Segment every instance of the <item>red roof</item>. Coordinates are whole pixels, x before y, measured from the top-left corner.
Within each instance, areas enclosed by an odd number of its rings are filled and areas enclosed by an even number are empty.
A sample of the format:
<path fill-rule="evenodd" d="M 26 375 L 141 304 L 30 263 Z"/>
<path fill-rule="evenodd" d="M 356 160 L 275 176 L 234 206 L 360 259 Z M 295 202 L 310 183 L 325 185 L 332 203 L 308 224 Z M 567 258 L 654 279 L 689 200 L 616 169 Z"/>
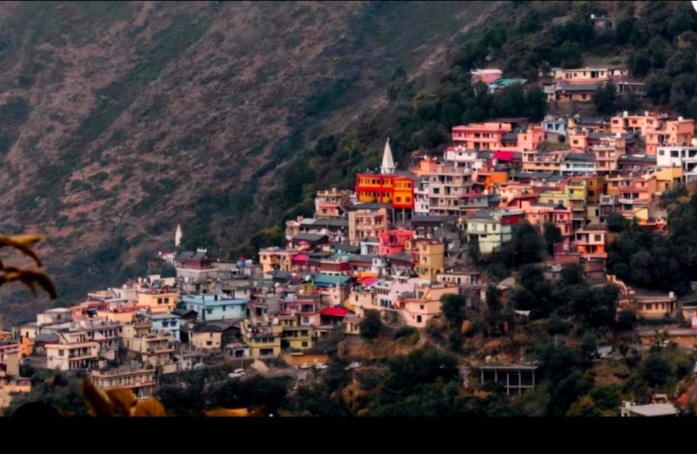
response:
<path fill-rule="evenodd" d="M 376 277 L 368 277 L 361 279 L 358 281 L 360 285 L 369 286 L 373 285 L 380 280 Z"/>
<path fill-rule="evenodd" d="M 308 261 L 309 260 L 309 256 L 307 254 L 303 254 L 299 253 L 301 254 L 296 254 L 291 257 L 291 261 L 294 262 L 299 262 L 304 263 Z"/>
<path fill-rule="evenodd" d="M 493 154 L 493 158 L 500 161 L 510 161 L 514 158 L 515 154 L 515 152 L 507 151 L 497 151 Z"/>
<path fill-rule="evenodd" d="M 348 310 L 344 308 L 338 307 L 331 307 L 327 308 L 323 308 L 319 313 L 323 316 L 331 316 L 344 317 L 348 314 Z"/>

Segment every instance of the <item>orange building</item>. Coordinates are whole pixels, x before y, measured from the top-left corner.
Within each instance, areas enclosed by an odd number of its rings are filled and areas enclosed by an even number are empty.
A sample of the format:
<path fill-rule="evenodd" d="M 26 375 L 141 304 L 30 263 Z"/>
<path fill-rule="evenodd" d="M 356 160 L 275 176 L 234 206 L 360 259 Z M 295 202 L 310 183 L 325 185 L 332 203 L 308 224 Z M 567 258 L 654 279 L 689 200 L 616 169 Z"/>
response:
<path fill-rule="evenodd" d="M 646 154 L 652 156 L 656 156 L 658 147 L 664 145 L 689 145 L 693 139 L 694 133 L 694 120 L 680 117 L 676 120 L 667 121 L 660 128 L 647 131 L 645 138 L 646 146 Z"/>
<path fill-rule="evenodd" d="M 607 231 L 604 227 L 596 225 L 590 225 L 582 229 L 576 230 L 574 238 L 574 245 L 577 252 L 580 253 L 583 258 L 607 258 L 607 255 L 605 245 Z"/>
<path fill-rule="evenodd" d="M 414 178 L 408 175 L 399 175 L 395 173 L 396 169 L 388 139 L 385 146 L 380 172 L 370 172 L 360 173 L 356 175 L 356 183 L 355 190 L 358 201 L 363 202 L 372 202 L 390 204 L 396 210 L 408 210 L 410 211 L 414 209 L 414 191 L 415 183 Z"/>

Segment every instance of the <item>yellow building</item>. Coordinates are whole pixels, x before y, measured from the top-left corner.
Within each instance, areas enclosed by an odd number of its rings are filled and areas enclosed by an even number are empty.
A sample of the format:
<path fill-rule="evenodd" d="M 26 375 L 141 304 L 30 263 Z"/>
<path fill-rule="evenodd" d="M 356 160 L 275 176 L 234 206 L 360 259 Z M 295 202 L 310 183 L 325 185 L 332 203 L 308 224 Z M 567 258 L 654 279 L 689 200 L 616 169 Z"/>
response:
<path fill-rule="evenodd" d="M 137 397 L 141 401 L 153 396 L 156 384 L 155 377 L 155 369 L 134 368 L 120 368 L 116 369 L 96 370 L 90 371 L 90 377 L 96 388 L 103 391 L 114 389 L 123 388 L 130 389 Z"/>
<path fill-rule="evenodd" d="M 661 193 L 671 189 L 677 184 L 680 184 L 683 178 L 683 167 L 666 167 L 668 168 L 657 169 L 655 173 L 656 181 L 656 189 L 657 193 Z"/>
<path fill-rule="evenodd" d="M 140 290 L 136 292 L 137 298 L 137 302 L 138 306 L 143 306 L 148 308 L 152 314 L 170 313 L 175 309 L 178 302 L 178 296 L 176 292 L 163 293 L 153 290 Z"/>
<path fill-rule="evenodd" d="M 304 350 L 312 347 L 313 342 L 314 328 L 310 324 L 309 326 L 287 326 L 283 328 L 281 343 L 282 347 L 286 347 L 292 350 Z"/>
<path fill-rule="evenodd" d="M 292 257 L 300 252 L 293 249 L 283 249 L 276 247 L 270 247 L 259 250 L 260 265 L 261 265 L 263 274 L 267 275 L 272 273 L 275 271 L 285 271 L 287 272 L 292 271 Z"/>
<path fill-rule="evenodd" d="M 222 347 L 222 330 L 209 326 L 202 326 L 197 331 L 190 333 L 189 340 L 190 344 L 197 349 L 210 351 L 213 350 L 220 350 Z"/>
<path fill-rule="evenodd" d="M 603 176 L 575 176 L 570 180 L 574 183 L 583 183 L 585 190 L 586 202 L 587 204 L 596 205 L 600 203 L 600 196 L 604 194 L 605 186 L 605 180 Z"/>
<path fill-rule="evenodd" d="M 278 357 L 281 353 L 281 340 L 283 328 L 279 325 L 275 327 L 268 324 L 260 323 L 255 324 L 248 320 L 244 320 L 241 324 L 241 334 L 244 342 L 249 348 L 251 358 Z"/>
<path fill-rule="evenodd" d="M 122 336 L 124 347 L 129 351 L 135 352 L 140 354 L 142 363 L 165 368 L 169 372 L 176 372 L 176 365 L 173 360 L 174 350 L 174 339 L 171 333 L 167 332 L 152 332 L 152 324 L 148 322 L 124 326 Z"/>
<path fill-rule="evenodd" d="M 445 250 L 445 246 L 444 242 L 430 239 L 421 239 L 407 241 L 405 245 L 405 250 L 411 253 L 414 258 L 415 270 L 420 278 L 435 281 L 438 273 L 442 272 L 444 268 Z"/>
<path fill-rule="evenodd" d="M 0 363 L 3 363 L 5 367 L 4 368 L 3 373 L 9 376 L 15 376 L 19 375 L 20 353 L 18 344 L 0 345 Z"/>

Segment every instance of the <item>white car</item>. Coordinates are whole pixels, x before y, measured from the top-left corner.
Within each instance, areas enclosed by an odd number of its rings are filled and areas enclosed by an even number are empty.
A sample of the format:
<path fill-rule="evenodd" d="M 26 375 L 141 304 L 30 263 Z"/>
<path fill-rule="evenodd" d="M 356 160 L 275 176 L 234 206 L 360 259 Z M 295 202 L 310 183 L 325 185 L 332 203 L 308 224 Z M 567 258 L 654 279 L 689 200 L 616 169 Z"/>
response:
<path fill-rule="evenodd" d="M 299 366 L 300 369 L 309 369 L 313 366 L 312 365 L 308 363 L 304 363 Z"/>
<path fill-rule="evenodd" d="M 357 362 L 353 362 L 345 369 L 348 370 L 356 369 L 361 367 L 361 364 Z"/>
<path fill-rule="evenodd" d="M 326 364 L 318 363 L 316 364 L 315 365 L 315 369 L 323 370 L 328 368 L 328 366 Z"/>
<path fill-rule="evenodd" d="M 246 375 L 243 369 L 236 369 L 236 370 L 229 374 L 228 377 L 231 378 L 240 378 L 245 376 Z"/>

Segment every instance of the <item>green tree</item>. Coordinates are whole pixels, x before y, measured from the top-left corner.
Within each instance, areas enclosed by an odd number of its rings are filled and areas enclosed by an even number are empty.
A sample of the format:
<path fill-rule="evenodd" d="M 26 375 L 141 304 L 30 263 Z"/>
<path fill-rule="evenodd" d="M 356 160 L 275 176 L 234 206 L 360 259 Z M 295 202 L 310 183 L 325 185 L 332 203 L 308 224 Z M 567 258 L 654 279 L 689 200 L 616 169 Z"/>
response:
<path fill-rule="evenodd" d="M 504 259 L 508 267 L 516 268 L 521 267 L 527 264 L 536 263 L 541 261 L 544 248 L 544 244 L 538 229 L 526 220 L 522 220 L 513 226 L 512 237 L 511 241 L 505 243 L 502 249 L 504 254 Z"/>
<path fill-rule="evenodd" d="M 360 337 L 370 340 L 377 338 L 384 330 L 384 326 L 381 319 L 380 312 L 373 310 L 366 310 L 363 319 L 359 324 Z"/>
<path fill-rule="evenodd" d="M 441 302 L 441 310 L 443 315 L 446 319 L 451 329 L 459 330 L 466 317 L 466 300 L 462 295 L 456 294 L 447 294 L 449 295 L 444 295 L 440 298 Z"/>
<path fill-rule="evenodd" d="M 550 222 L 545 222 L 543 226 L 543 238 L 546 245 L 548 254 L 553 257 L 555 251 L 554 250 L 556 244 L 563 242 L 563 237 L 560 229 L 554 224 Z"/>
<path fill-rule="evenodd" d="M 616 111 L 616 86 L 610 82 L 603 86 L 599 86 L 596 90 L 593 96 L 593 101 L 596 112 L 600 114 L 609 115 L 613 115 Z"/>

